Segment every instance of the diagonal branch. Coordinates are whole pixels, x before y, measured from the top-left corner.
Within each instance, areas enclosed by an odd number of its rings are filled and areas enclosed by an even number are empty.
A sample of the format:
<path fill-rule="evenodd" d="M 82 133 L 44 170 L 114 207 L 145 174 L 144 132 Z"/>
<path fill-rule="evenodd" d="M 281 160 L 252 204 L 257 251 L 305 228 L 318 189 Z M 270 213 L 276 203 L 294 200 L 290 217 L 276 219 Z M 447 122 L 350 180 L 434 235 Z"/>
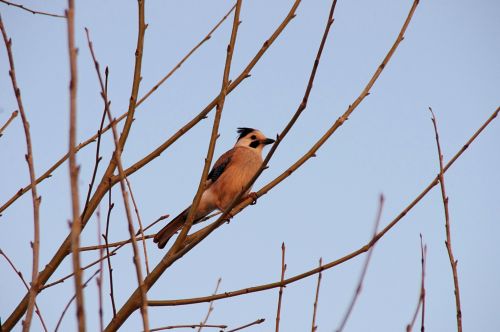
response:
<path fill-rule="evenodd" d="M 192 49 L 188 53 L 182 60 L 178 63 L 156 84 L 141 98 L 138 101 L 136 105 L 136 109 L 155 91 L 182 66 L 182 65 L 198 48 L 211 38 L 211 36 L 219 27 L 234 9 L 234 5 L 229 12 L 223 17 L 201 41 Z M 46 179 L 50 178 L 55 170 L 68 159 L 70 153 L 67 153 L 55 163 L 36 180 L 36 184 L 38 184 Z M 31 189 L 31 183 L 21 189 L 0 207 L 0 212 L 4 211 L 7 208 L 19 198 Z M 111 125 L 110 123 L 99 132 L 76 146 L 77 153 L 81 149 L 94 142 L 99 138 L 99 136 L 111 129 Z M 125 119 L 128 113 L 126 112 L 115 119 L 114 123 L 116 124 Z"/>
<path fill-rule="evenodd" d="M 54 332 L 56 332 L 58 331 L 64 317 L 71 304 L 75 299 L 76 298 L 76 294 L 70 298 L 70 299 L 63 310 L 54 330 Z M 99 274 L 100 270 L 96 270 L 85 282 L 82 286 L 82 288 L 86 288 L 89 282 L 98 274 Z"/>
<path fill-rule="evenodd" d="M 403 39 L 404 33 L 410 22 L 419 0 L 415 0 L 396 40 L 387 54 L 362 92 L 352 105 L 350 105 L 346 111 L 332 126 L 316 143 L 310 150 L 284 172 L 257 192 L 255 194 L 256 198 L 264 195 L 290 175 L 312 157 L 314 157 L 319 149 L 342 124 L 346 121 L 349 116 L 368 94 L 371 88 Z M 242 193 L 240 193 L 216 221 L 193 234 L 188 239 L 188 244 L 181 250 L 177 253 L 168 253 L 161 264 L 163 269 L 165 269 L 188 252 L 211 233 L 223 224 L 227 218 L 226 215 L 234 216 L 240 212 L 254 201 L 255 197 L 248 197 L 239 202 Z M 256 179 L 254 178 L 250 183 Z"/>
<path fill-rule="evenodd" d="M 148 306 L 170 306 L 185 305 L 208 302 L 247 294 L 250 293 L 263 291 L 275 288 L 292 283 L 336 266 L 352 259 L 363 253 L 367 252 L 370 248 L 390 231 L 395 225 L 399 223 L 408 212 L 419 203 L 421 199 L 427 195 L 433 187 L 439 182 L 437 175 L 432 182 L 400 213 L 382 230 L 368 243 L 356 250 L 336 260 L 317 268 L 284 280 L 283 282 L 278 282 L 252 287 L 242 289 L 212 296 L 173 300 L 148 301 Z M 459 150 L 444 167 L 442 171 L 446 172 L 462 155 L 491 122 L 497 117 L 500 112 L 499 106 L 492 114 Z M 171 257 L 167 267 L 171 265 L 175 259 L 180 258 L 192 248 L 194 243 L 207 234 L 201 230 L 199 234 L 193 234 L 194 241 L 176 255 Z"/>
<path fill-rule="evenodd" d="M 17 4 L 9 1 L 4 0 L 0 0 L 0 2 L 5 4 L 9 6 L 13 6 L 21 9 L 25 11 L 29 12 L 33 14 L 38 14 L 53 17 L 60 18 L 64 18 L 67 16 L 61 15 L 40 11 L 34 10 L 24 6 L 24 5 Z"/>
<path fill-rule="evenodd" d="M 39 213 L 39 209 L 41 198 L 38 196 L 36 186 L 36 178 L 30 129 L 30 125 L 25 112 L 21 96 L 21 92 L 17 83 L 16 74 L 12 49 L 12 41 L 7 35 L 1 16 L 0 17 L 0 28 L 6 48 L 10 67 L 9 74 L 21 117 L 25 135 L 27 150 L 25 157 L 27 162 L 31 185 L 32 185 L 33 220 L 34 238 L 32 245 L 33 254 L 32 269 L 32 286 L 29 291 L 29 295 L 26 318 L 23 324 L 23 331 L 29 331 L 35 303 L 35 299 L 39 288 L 38 277 L 40 246 L 40 236 Z M 11 120 L 13 118 L 15 113 L 12 114 Z M 7 123 L 2 130 L 9 124 Z"/>
<path fill-rule="evenodd" d="M 229 83 L 229 77 L 234 50 L 238 29 L 241 21 L 239 20 L 242 0 L 237 0 L 236 8 L 234 16 L 230 41 L 227 47 L 227 51 L 221 89 L 219 96 L 219 100 L 217 104 L 210 141 L 202 173 L 197 191 L 183 227 L 172 248 L 172 252 L 176 252 L 182 245 L 192 225 L 198 207 L 201 200 L 202 195 L 205 190 L 206 182 L 211 165 L 215 149 L 216 141 L 219 136 L 218 131 Z"/>
<path fill-rule="evenodd" d="M 455 258 L 452 250 L 450 226 L 450 220 L 448 204 L 449 199 L 446 193 L 444 178 L 443 155 L 441 149 L 436 119 L 431 107 L 428 108 L 431 113 L 431 117 L 434 129 L 439 161 L 439 180 L 445 215 L 445 221 L 446 239 L 445 243 L 452 271 L 454 286 L 454 291 L 456 306 L 457 332 L 462 332 L 462 314 L 460 300 L 460 293 L 458 277 L 457 266 L 458 262 Z"/>
<path fill-rule="evenodd" d="M 348 320 L 358 298 L 361 292 L 364 279 L 366 275 L 373 250 L 375 246 L 375 242 L 370 248 L 367 253 L 360 277 L 354 294 L 351 300 L 351 302 L 336 332 L 341 332 L 344 328 Z M 379 205 L 376 217 L 372 235 L 372 240 L 377 234 L 378 226 L 379 226 L 382 214 L 383 207 L 384 203 L 384 196 L 380 195 L 379 201 Z"/>
<path fill-rule="evenodd" d="M 137 98 L 141 76 L 142 54 L 144 43 L 144 35 L 146 27 L 144 19 L 144 0 L 138 0 L 138 32 L 133 82 L 127 117 L 119 143 L 119 151 L 122 151 L 130 130 L 135 109 L 135 102 Z M 89 202 L 87 212 L 81 215 L 79 219 L 78 227 L 84 228 L 105 194 L 110 189 L 112 185 L 109 179 L 113 174 L 116 168 L 116 160 L 112 158 L 95 192 Z M 43 285 L 50 277 L 69 253 L 73 242 L 73 231 L 65 239 L 55 254 L 43 270 L 39 274 L 37 281 L 38 284 Z M 17 306 L 4 324 L 8 330 L 12 328 L 21 317 L 27 307 L 29 297 L 25 296 Z M 118 177 L 116 183 L 120 181 L 120 177 Z"/>
<path fill-rule="evenodd" d="M 265 320 L 263 317 L 252 322 L 236 328 L 232 329 L 226 332 L 234 332 L 239 331 L 252 326 L 257 325 L 258 325 L 264 322 Z"/>
<path fill-rule="evenodd" d="M 121 150 L 119 140 L 119 136 L 115 124 L 112 124 L 112 130 L 115 147 L 114 157 L 120 176 L 120 185 L 128 223 L 129 234 L 132 240 L 133 254 L 133 259 L 136 271 L 139 287 L 142 291 L 142 299 L 141 312 L 143 323 L 143 327 L 145 331 L 149 331 L 149 322 L 147 308 L 147 302 L 146 291 L 144 287 L 144 282 L 141 265 L 139 251 L 132 218 L 127 189 L 127 184 L 137 213 L 138 218 L 140 219 L 138 211 L 130 189 L 130 185 L 124 175 L 122 162 L 121 159 Z M 87 28 L 86 32 L 88 41 L 88 45 L 94 62 L 101 89 L 101 94 L 104 104 L 106 114 L 110 123 L 114 123 L 109 106 L 110 104 L 107 94 L 103 78 L 99 70 L 99 64 L 95 55 L 89 33 Z M 143 240 L 145 253 L 146 253 L 145 244 Z M 147 256 L 144 257 L 147 261 Z"/>
<path fill-rule="evenodd" d="M 17 116 L 19 112 L 18 111 L 14 111 L 6 122 L 0 129 L 0 137 L 4 135 L 3 134 L 4 131 Z"/>
<path fill-rule="evenodd" d="M 229 86 L 228 92 L 243 80 L 248 75 L 250 71 L 270 46 L 277 38 L 288 24 L 295 16 L 295 12 L 301 0 L 296 0 L 287 16 L 268 40 L 264 44 L 257 54 L 250 62 L 243 72 Z M 136 304 L 140 296 L 140 292 L 137 288 L 129 298 L 115 318 L 111 321 L 107 328 L 109 330 L 117 330 L 123 323 L 137 308 Z M 179 258 L 187 252 L 184 246 L 179 254 L 174 254 L 170 251 L 166 254 L 160 262 L 146 278 L 145 283 L 148 289 L 156 282 L 163 273 L 175 260 Z M 189 129 L 202 119 L 215 105 L 210 104 L 201 114 L 203 117 L 194 119 L 184 127 L 175 135 L 152 153 L 136 164 L 144 162 L 147 158 L 156 159 L 155 153 L 159 154 L 171 144 L 187 130 Z M 132 166 L 127 170 L 132 170 L 130 174 L 137 170 L 144 165 L 137 168 Z M 191 243 L 186 247 L 192 248 Z M 130 175 L 129 174 L 126 170 L 126 175 Z M 218 101 L 217 97 L 214 101 Z"/>
<path fill-rule="evenodd" d="M 211 301 L 209 304 L 209 307 L 206 315 L 204 319 L 200 324 L 199 328 L 198 328 L 197 332 L 201 332 L 202 328 L 206 325 L 211 314 L 214 309 L 213 304 Z M 217 283 L 213 294 L 217 294 L 222 278 L 219 277 L 218 281 L 217 279 Z"/>
<path fill-rule="evenodd" d="M 22 272 L 18 270 L 14 264 L 11 260 L 5 253 L 1 248 L 0 251 L 0 255 L 4 257 L 9 264 L 13 270 L 19 277 L 24 285 L 28 292 L 30 287 L 24 278 Z M 35 312 L 39 318 L 44 331 L 48 331 L 45 323 L 40 310 L 35 300 Z"/>
<path fill-rule="evenodd" d="M 209 112 L 219 103 L 220 93 L 197 115 L 157 148 L 149 154 L 125 170 L 126 175 L 128 176 L 134 173 L 156 158 L 183 135 L 202 120 L 205 119 Z M 294 4 L 285 18 L 270 37 L 264 42 L 262 46 L 245 68 L 236 78 L 232 80 L 227 89 L 227 94 L 229 94 L 245 79 L 251 76 L 250 73 L 253 68 L 294 17 L 301 0 L 295 0 Z"/>

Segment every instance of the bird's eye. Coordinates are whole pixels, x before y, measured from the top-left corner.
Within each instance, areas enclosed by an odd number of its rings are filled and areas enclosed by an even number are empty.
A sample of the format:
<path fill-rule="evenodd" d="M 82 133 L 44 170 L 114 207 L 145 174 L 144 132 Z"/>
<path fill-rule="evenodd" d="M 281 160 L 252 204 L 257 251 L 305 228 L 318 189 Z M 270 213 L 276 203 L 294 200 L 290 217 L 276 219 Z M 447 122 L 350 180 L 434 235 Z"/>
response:
<path fill-rule="evenodd" d="M 256 139 L 256 135 L 252 135 L 251 138 L 252 140 Z"/>

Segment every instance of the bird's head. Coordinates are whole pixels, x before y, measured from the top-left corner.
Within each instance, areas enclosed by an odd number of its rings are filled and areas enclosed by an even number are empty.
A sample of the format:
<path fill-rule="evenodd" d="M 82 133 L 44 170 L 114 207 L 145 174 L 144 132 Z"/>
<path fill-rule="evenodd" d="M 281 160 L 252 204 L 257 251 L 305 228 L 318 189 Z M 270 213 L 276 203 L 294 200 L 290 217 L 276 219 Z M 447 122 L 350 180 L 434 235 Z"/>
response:
<path fill-rule="evenodd" d="M 261 152 L 265 145 L 271 144 L 275 142 L 275 140 L 266 137 L 263 133 L 258 130 L 251 128 L 240 127 L 237 131 L 239 135 L 235 147 L 240 146 L 249 147 L 255 149 L 260 152 Z"/>

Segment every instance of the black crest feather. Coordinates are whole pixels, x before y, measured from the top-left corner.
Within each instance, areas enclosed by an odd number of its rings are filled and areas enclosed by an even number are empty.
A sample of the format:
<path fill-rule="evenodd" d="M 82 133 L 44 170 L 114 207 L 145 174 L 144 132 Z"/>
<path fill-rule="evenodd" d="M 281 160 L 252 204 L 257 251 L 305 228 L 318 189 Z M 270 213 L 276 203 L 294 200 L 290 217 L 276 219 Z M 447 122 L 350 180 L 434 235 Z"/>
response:
<path fill-rule="evenodd" d="M 252 128 L 243 127 L 239 127 L 238 129 L 237 127 L 237 132 L 239 135 L 238 140 L 244 137 L 248 134 L 256 130 Z"/>

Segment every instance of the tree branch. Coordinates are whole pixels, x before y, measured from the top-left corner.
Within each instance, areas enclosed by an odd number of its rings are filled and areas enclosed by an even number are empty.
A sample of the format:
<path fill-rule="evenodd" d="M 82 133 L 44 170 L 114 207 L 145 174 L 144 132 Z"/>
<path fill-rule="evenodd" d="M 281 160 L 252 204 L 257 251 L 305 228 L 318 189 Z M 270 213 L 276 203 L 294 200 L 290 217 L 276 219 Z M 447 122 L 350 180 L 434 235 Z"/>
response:
<path fill-rule="evenodd" d="M 362 290 L 363 283 L 375 245 L 375 242 L 370 248 L 367 253 L 360 277 L 354 294 L 346 312 L 336 332 L 341 332 L 344 328 L 348 320 L 358 298 Z M 384 198 L 381 194 L 379 200 L 379 205 L 374 225 L 372 235 L 372 241 L 377 234 L 378 227 L 380 223 L 384 202 Z"/>
<path fill-rule="evenodd" d="M 444 178 L 443 155 L 441 149 L 436 119 L 432 108 L 428 107 L 432 117 L 431 117 L 435 133 L 439 164 L 439 180 L 441 192 L 445 215 L 445 221 L 446 239 L 445 243 L 452 271 L 454 286 L 454 291 L 456 306 L 457 331 L 462 332 L 462 314 L 460 300 L 460 293 L 458 277 L 457 266 L 458 261 L 454 257 L 452 249 L 451 241 L 450 220 L 448 204 L 449 199 L 446 194 Z"/>
<path fill-rule="evenodd" d="M 25 5 L 21 5 L 8 1 L 4 0 L 0 0 L 0 2 L 5 4 L 9 6 L 13 6 L 21 9 L 25 11 L 29 12 L 33 14 L 38 14 L 53 17 L 60 18 L 64 18 L 67 16 L 55 14 L 41 11 L 33 10 L 24 6 Z"/>
<path fill-rule="evenodd" d="M 38 276 L 40 249 L 40 235 L 39 212 L 39 208 L 41 200 L 37 193 L 36 183 L 36 178 L 30 129 L 30 125 L 25 112 L 21 96 L 21 92 L 17 83 L 16 74 L 12 49 L 12 41 L 7 35 L 1 16 L 0 17 L 0 28 L 6 48 L 10 67 L 9 74 L 21 117 L 26 141 L 27 153 L 25 156 L 28 166 L 29 175 L 32 188 L 33 219 L 34 239 L 31 244 L 33 253 L 31 286 L 29 293 L 26 318 L 23 324 L 23 331 L 29 331 L 32 319 L 33 312 L 35 304 L 35 299 L 38 292 L 39 284 L 37 280 Z M 16 113 L 12 113 L 11 120 L 13 118 Z M 2 130 L 7 126 L 10 121 L 9 120 Z"/>
<path fill-rule="evenodd" d="M 15 110 L 17 111 L 12 112 L 11 116 L 9 118 L 6 122 L 0 129 L 0 137 L 4 135 L 3 134 L 4 131 L 9 125 L 17 116 L 19 112 L 19 111 Z"/>

